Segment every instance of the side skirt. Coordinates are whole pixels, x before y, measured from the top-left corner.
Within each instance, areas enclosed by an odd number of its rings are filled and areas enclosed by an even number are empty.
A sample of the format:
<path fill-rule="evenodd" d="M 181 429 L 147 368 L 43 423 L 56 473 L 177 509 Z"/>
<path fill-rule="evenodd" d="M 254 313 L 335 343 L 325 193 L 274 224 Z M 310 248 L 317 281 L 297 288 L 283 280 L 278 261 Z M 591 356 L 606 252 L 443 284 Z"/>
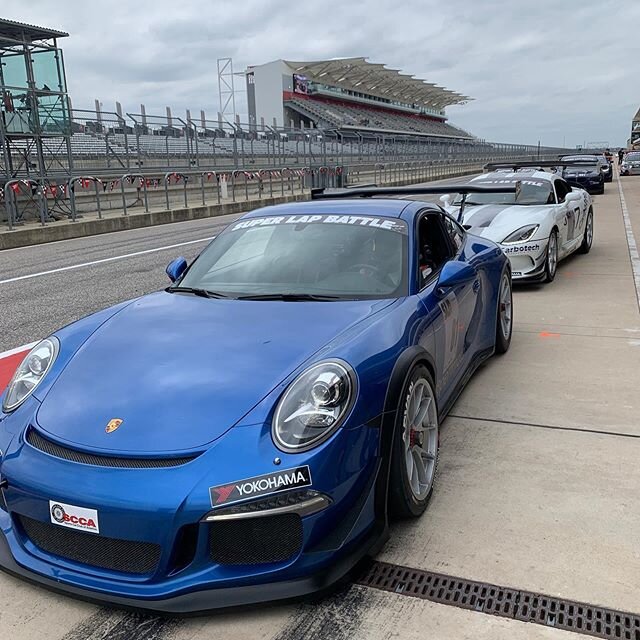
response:
<path fill-rule="evenodd" d="M 493 355 L 495 350 L 494 347 L 490 347 L 476 354 L 450 396 L 446 404 L 440 409 L 440 418 L 445 418 L 457 400 L 466 385 L 479 366 Z"/>

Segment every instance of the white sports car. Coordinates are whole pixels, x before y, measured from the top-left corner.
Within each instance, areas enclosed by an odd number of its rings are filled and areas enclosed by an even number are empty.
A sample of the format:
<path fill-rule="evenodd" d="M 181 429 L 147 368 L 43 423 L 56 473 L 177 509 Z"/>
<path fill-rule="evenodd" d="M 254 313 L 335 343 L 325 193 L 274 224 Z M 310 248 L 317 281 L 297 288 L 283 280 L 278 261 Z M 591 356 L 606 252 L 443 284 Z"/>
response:
<path fill-rule="evenodd" d="M 442 196 L 441 201 L 448 213 L 455 217 L 471 233 L 489 238 L 498 243 L 510 260 L 513 280 L 551 282 L 555 277 L 558 262 L 574 252 L 589 253 L 593 238 L 593 211 L 592 198 L 585 190 L 570 186 L 560 175 L 543 171 L 534 166 L 507 170 L 497 170 L 477 176 L 468 183 L 489 186 L 516 185 L 516 193 L 490 194 L 471 194 L 467 197 L 458 195 L 454 200 L 450 195 Z"/>
<path fill-rule="evenodd" d="M 636 151 L 628 151 L 624 156 L 622 162 L 620 166 L 620 176 L 626 176 L 631 175 L 640 174 L 640 152 Z"/>

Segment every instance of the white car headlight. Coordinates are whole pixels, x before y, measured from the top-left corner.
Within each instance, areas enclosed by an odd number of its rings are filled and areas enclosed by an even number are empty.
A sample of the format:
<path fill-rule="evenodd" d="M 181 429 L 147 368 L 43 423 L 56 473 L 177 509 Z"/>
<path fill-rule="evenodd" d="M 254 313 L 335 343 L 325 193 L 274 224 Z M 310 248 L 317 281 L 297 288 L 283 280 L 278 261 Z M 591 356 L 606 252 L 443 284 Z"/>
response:
<path fill-rule="evenodd" d="M 501 242 L 504 244 L 513 244 L 527 241 L 535 234 L 539 227 L 539 225 L 528 225 L 521 228 L 512 233 L 508 236 Z"/>
<path fill-rule="evenodd" d="M 59 352 L 59 342 L 57 338 L 50 337 L 37 344 L 27 355 L 19 366 L 9 383 L 2 405 L 2 410 L 7 413 L 14 410 L 28 398 L 42 381 L 50 369 Z"/>
<path fill-rule="evenodd" d="M 352 369 L 345 363 L 337 361 L 327 361 L 313 366 L 306 370 L 291 383 L 277 405 L 272 424 L 272 436 L 275 443 L 281 450 L 291 452 L 305 451 L 316 446 L 328 438 L 342 423 L 353 403 L 355 392 L 355 375 Z"/>

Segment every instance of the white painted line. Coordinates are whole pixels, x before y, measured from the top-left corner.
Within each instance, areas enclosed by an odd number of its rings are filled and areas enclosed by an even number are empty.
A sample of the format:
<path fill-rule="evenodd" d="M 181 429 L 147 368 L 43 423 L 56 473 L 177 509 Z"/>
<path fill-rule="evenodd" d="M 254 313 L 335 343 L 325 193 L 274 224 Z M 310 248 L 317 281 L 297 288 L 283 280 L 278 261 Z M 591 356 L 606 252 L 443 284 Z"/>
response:
<path fill-rule="evenodd" d="M 626 235 L 633 275 L 635 284 L 638 307 L 640 312 L 640 256 L 636 242 L 623 190 L 620 178 L 618 175 L 617 180 Z"/>
<path fill-rule="evenodd" d="M 166 250 L 172 249 L 183 246 L 199 243 L 208 242 L 217 236 L 215 236 L 155 248 L 107 258 L 63 267 L 37 273 L 20 276 L 3 280 L 0 280 L 0 285 L 62 272 L 124 259 Z"/>
<path fill-rule="evenodd" d="M 28 351 L 39 342 L 34 342 L 32 343 L 26 344 L 4 352 L 0 352 L 0 360 L 14 355 L 19 353 Z"/>

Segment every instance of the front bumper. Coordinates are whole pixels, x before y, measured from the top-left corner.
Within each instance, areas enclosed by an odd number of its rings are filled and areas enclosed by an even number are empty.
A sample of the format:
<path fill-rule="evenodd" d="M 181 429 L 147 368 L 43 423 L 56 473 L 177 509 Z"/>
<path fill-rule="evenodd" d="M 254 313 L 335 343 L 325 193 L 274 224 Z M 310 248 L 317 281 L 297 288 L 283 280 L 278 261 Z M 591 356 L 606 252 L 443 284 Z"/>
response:
<path fill-rule="evenodd" d="M 378 429 L 364 427 L 341 430 L 303 461 L 311 470 L 314 490 L 331 497 L 332 503 L 320 511 L 301 515 L 300 547 L 288 558 L 248 563 L 227 562 L 214 555 L 212 529 L 205 516 L 220 511 L 210 505 L 208 487 L 222 484 L 211 476 L 209 452 L 181 467 L 166 469 L 107 469 L 63 460 L 38 450 L 26 443 L 20 431 L 3 448 L 5 452 L 0 472 L 8 487 L 2 491 L 0 506 L 0 568 L 43 585 L 82 598 L 122 606 L 168 613 L 191 613 L 252 603 L 300 597 L 328 587 L 346 574 L 385 533 L 375 528 L 374 499 Z M 27 532 L 25 521 L 60 531 L 50 520 L 50 500 L 98 510 L 100 533 L 82 533 L 107 544 L 114 539 L 152 544 L 160 548 L 157 565 L 150 572 L 133 574 L 53 553 Z M 260 425 L 233 429 L 213 447 L 218 461 L 246 448 L 248 429 L 261 430 Z M 301 464 L 297 457 L 270 450 L 263 439 L 249 467 L 258 469 L 278 453 L 283 469 Z M 190 553 L 182 553 L 184 528 L 191 529 Z M 242 471 L 243 462 L 238 461 L 238 478 L 256 476 Z M 342 459 L 340 468 L 327 462 Z"/>
<path fill-rule="evenodd" d="M 295 599 L 327 590 L 347 576 L 380 540 L 382 533 L 373 530 L 357 546 L 327 567 L 305 576 L 293 579 L 276 581 L 266 584 L 250 584 L 234 587 L 220 587 L 213 589 L 201 589 L 159 597 L 144 598 L 122 595 L 116 592 L 92 590 L 80 587 L 65 579 L 64 575 L 57 577 L 42 574 L 33 569 L 28 569 L 16 561 L 6 536 L 0 531 L 0 569 L 12 575 L 60 593 L 95 603 L 103 603 L 119 607 L 173 615 L 202 613 L 213 610 L 267 602 Z"/>
<path fill-rule="evenodd" d="M 523 282 L 534 282 L 542 280 L 545 275 L 545 265 L 548 241 L 548 238 L 544 238 L 513 245 L 500 245 L 501 249 L 509 259 L 511 266 L 512 280 Z"/>
<path fill-rule="evenodd" d="M 640 166 L 628 166 L 626 167 L 621 167 L 620 170 L 620 174 L 625 176 L 632 175 L 636 175 L 640 174 Z"/>

